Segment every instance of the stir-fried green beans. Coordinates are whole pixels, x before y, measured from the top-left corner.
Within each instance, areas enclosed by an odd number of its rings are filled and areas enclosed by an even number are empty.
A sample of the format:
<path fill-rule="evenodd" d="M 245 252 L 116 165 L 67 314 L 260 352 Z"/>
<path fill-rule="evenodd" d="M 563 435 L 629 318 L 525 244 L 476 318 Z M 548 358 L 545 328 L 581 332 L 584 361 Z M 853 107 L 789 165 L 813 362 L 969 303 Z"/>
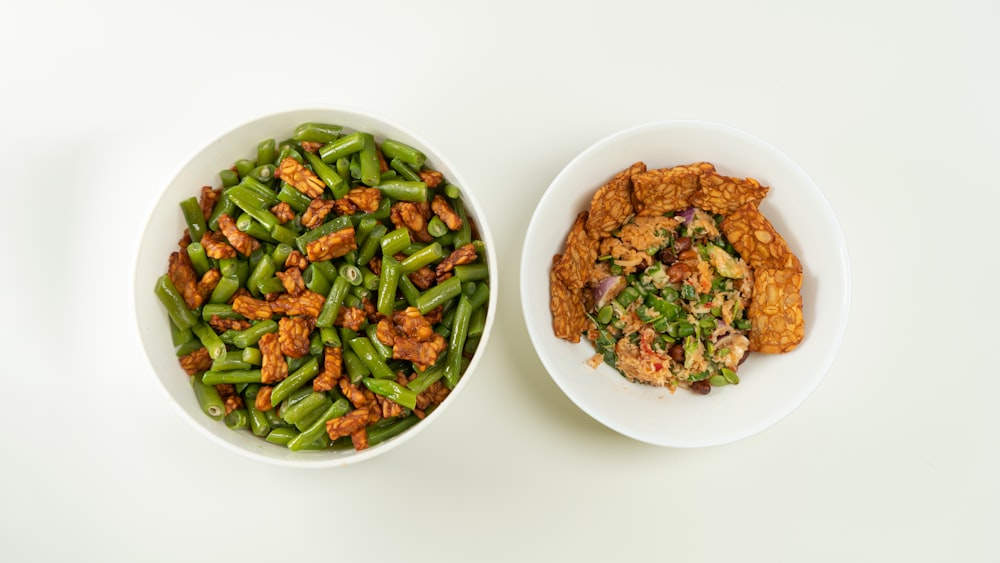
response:
<path fill-rule="evenodd" d="M 235 431 L 248 431 L 269 443 L 300 451 L 347 447 L 363 448 L 383 441 L 415 425 L 438 405 L 458 382 L 485 329 L 490 288 L 485 249 L 461 199 L 461 190 L 428 165 L 426 154 L 412 144 L 333 124 L 311 122 L 298 125 L 289 137 L 263 139 L 218 174 L 218 188 L 178 202 L 187 235 L 153 290 L 168 316 L 172 343 L 202 411 Z"/>

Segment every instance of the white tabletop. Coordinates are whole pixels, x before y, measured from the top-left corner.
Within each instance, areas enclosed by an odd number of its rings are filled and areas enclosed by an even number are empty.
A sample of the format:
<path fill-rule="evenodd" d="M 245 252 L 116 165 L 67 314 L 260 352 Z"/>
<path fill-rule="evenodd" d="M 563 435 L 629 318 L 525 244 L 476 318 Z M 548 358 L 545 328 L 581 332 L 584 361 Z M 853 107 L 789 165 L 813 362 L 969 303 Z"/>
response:
<path fill-rule="evenodd" d="M 468 2 L 200 2 L 98 2 L 16 2 L 6 8 L 0 43 L 0 142 L 5 260 L 0 285 L 9 317 L 0 325 L 5 428 L 0 433 L 0 560 L 16 561 L 332 560 L 483 561 L 555 560 L 794 561 L 995 561 L 1000 559 L 1000 407 L 996 358 L 998 185 L 993 167 L 1000 153 L 999 3 L 989 0 L 962 0 L 935 5 L 881 0 L 834 2 L 503 2 L 490 9 Z M 416 130 L 460 168 L 497 237 L 501 304 L 480 372 L 438 422 L 404 445 L 361 465 L 313 471 L 262 465 L 220 448 L 183 422 L 158 388 L 139 347 L 128 294 L 132 253 L 145 214 L 173 172 L 199 147 L 244 119 L 291 106 L 327 103 L 372 109 Z M 650 446 L 616 434 L 589 418 L 557 389 L 532 349 L 519 308 L 519 259 L 527 220 L 549 182 L 576 153 L 609 133 L 648 121 L 691 118 L 723 122 L 759 136 L 789 154 L 818 183 L 844 229 L 853 277 L 850 320 L 838 357 L 818 389 L 793 413 L 762 433 L 730 445 L 684 450 Z"/>

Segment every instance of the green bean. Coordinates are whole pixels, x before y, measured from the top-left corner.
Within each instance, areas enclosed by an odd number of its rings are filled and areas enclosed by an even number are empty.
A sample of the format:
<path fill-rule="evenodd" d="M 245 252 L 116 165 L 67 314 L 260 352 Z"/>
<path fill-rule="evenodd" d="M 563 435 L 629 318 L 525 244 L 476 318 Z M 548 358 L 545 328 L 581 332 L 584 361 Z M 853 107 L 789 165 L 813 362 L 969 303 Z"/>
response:
<path fill-rule="evenodd" d="M 360 286 L 371 291 L 378 289 L 379 278 L 371 269 L 364 265 L 360 265 L 359 270 L 362 276 L 362 281 Z"/>
<path fill-rule="evenodd" d="M 453 200 L 458 200 L 461 194 L 459 187 L 454 185 L 450 183 L 446 183 L 442 191 L 444 192 L 445 196 Z"/>
<path fill-rule="evenodd" d="M 279 201 L 287 203 L 290 207 L 298 213 L 303 213 L 308 207 L 311 202 L 309 197 L 289 184 L 283 182 L 276 197 Z"/>
<path fill-rule="evenodd" d="M 230 187 L 239 183 L 239 175 L 233 170 L 229 169 L 223 169 L 219 174 L 221 182 L 223 187 Z"/>
<path fill-rule="evenodd" d="M 318 150 L 318 154 L 324 162 L 329 163 L 336 161 L 343 157 L 349 156 L 360 151 L 364 143 L 361 132 L 354 132 L 343 136 L 325 145 Z"/>
<path fill-rule="evenodd" d="M 471 243 L 471 226 L 469 221 L 463 204 L 461 200 L 456 200 L 452 202 L 453 209 L 459 216 L 461 220 L 461 226 L 454 234 L 453 244 L 456 249 L 465 245 Z"/>
<path fill-rule="evenodd" d="M 302 274 L 305 285 L 309 290 L 324 295 L 328 294 L 331 287 L 331 283 L 323 273 L 319 269 L 315 263 L 311 263 Z"/>
<path fill-rule="evenodd" d="M 226 347 L 217 334 L 210 326 L 203 322 L 197 322 L 191 326 L 191 330 L 199 339 L 208 351 L 210 356 L 213 360 L 217 360 L 223 357 L 226 352 Z"/>
<path fill-rule="evenodd" d="M 454 388 L 461 375 L 461 364 L 463 348 L 468 332 L 472 309 L 469 299 L 463 295 L 459 300 L 448 346 L 445 371 L 444 376 L 446 384 L 449 388 Z"/>
<path fill-rule="evenodd" d="M 321 328 L 332 327 L 337 317 L 338 312 L 350 285 L 345 278 L 338 276 L 333 282 L 330 290 L 318 316 L 316 322 L 316 326 Z"/>
<path fill-rule="evenodd" d="M 328 165 L 318 156 L 307 151 L 304 156 L 312 167 L 313 171 L 326 185 L 336 199 L 342 198 L 348 192 L 349 188 L 347 184 L 336 171 Z"/>
<path fill-rule="evenodd" d="M 337 159 L 336 160 L 336 169 L 338 173 L 343 179 L 345 183 L 349 183 L 351 179 L 350 166 L 350 160 L 346 157 L 342 157 Z"/>
<path fill-rule="evenodd" d="M 267 164 L 258 166 L 253 169 L 247 177 L 258 181 L 262 183 L 267 183 L 274 179 L 275 177 L 276 168 L 274 164 L 269 163 Z"/>
<path fill-rule="evenodd" d="M 261 242 L 277 243 L 278 241 L 271 236 L 270 230 L 247 213 L 242 213 L 237 217 L 236 224 L 238 229 Z"/>
<path fill-rule="evenodd" d="M 240 287 L 240 282 L 237 276 L 224 275 L 217 284 L 209 298 L 209 303 L 214 304 L 222 304 L 228 302 L 231 297 Z"/>
<path fill-rule="evenodd" d="M 271 254 L 272 262 L 276 268 L 283 268 L 287 260 L 293 249 L 291 245 L 293 243 L 286 243 L 282 242 L 282 243 L 277 244 Z"/>
<path fill-rule="evenodd" d="M 406 386 L 415 393 L 418 394 L 426 390 L 429 386 L 443 377 L 445 368 L 447 361 L 440 362 L 436 365 L 428 368 L 422 373 L 418 373 L 417 377 L 410 381 Z"/>
<path fill-rule="evenodd" d="M 294 243 L 298 233 L 286 225 L 276 224 L 271 229 L 269 232 L 269 237 L 277 243 L 290 245 Z"/>
<path fill-rule="evenodd" d="M 216 203 L 208 220 L 207 224 L 210 229 L 214 230 L 218 230 L 218 219 L 222 214 L 233 216 L 238 208 L 236 206 L 223 192 L 219 199 Z"/>
<path fill-rule="evenodd" d="M 200 241 L 207 230 L 206 221 L 199 203 L 197 197 L 190 197 L 180 202 L 183 217 L 188 228 L 188 232 L 192 241 Z"/>
<path fill-rule="evenodd" d="M 329 405 L 323 412 L 309 427 L 305 429 L 297 436 L 291 439 L 287 444 L 288 448 L 294 451 L 300 450 L 321 436 L 326 429 L 325 423 L 330 420 L 347 414 L 349 407 L 348 400 L 341 398 Z"/>
<path fill-rule="evenodd" d="M 419 170 L 426 161 L 426 157 L 422 152 L 415 148 L 402 142 L 390 139 L 387 139 L 382 142 L 381 147 L 383 154 L 388 158 L 392 159 L 396 158 L 414 167 Z"/>
<path fill-rule="evenodd" d="M 310 343 L 309 354 L 314 356 L 318 356 L 323 354 L 323 343 L 319 331 L 313 331 L 310 339 Z"/>
<path fill-rule="evenodd" d="M 280 279 L 275 276 L 270 276 L 272 277 L 262 279 L 257 281 L 256 286 L 261 295 L 265 295 L 285 292 L 285 288 Z"/>
<path fill-rule="evenodd" d="M 261 383 L 261 369 L 234 369 L 236 370 L 219 371 L 211 370 L 204 372 L 204 382 L 208 385 L 247 383 Z"/>
<path fill-rule="evenodd" d="M 369 447 L 376 445 L 397 435 L 414 426 L 421 420 L 416 415 L 411 415 L 400 419 L 392 424 L 381 427 L 368 431 L 368 441 Z"/>
<path fill-rule="evenodd" d="M 182 330 L 193 326 L 198 320 L 195 314 L 187 306 L 183 298 L 179 292 L 166 274 L 159 278 L 155 287 L 154 292 L 167 311 L 168 315 L 178 328 Z"/>
<path fill-rule="evenodd" d="M 202 320 L 209 321 L 214 315 L 224 319 L 232 319 L 239 320 L 244 319 L 244 316 L 234 311 L 231 305 L 225 304 L 210 304 L 203 305 L 201 314 Z"/>
<path fill-rule="evenodd" d="M 418 301 L 420 296 L 420 292 L 407 275 L 401 275 L 398 280 L 398 287 L 399 291 L 403 296 L 409 306 L 417 307 Z"/>
<path fill-rule="evenodd" d="M 269 254 L 264 254 L 258 262 L 256 266 L 247 279 L 247 287 L 254 296 L 262 295 L 258 288 L 258 284 L 263 280 L 267 279 L 275 275 L 276 269 L 273 260 Z"/>
<path fill-rule="evenodd" d="M 366 387 L 374 393 L 387 397 L 402 406 L 411 410 L 416 407 L 416 393 L 392 380 L 386 379 L 379 379 L 367 378 L 362 380 Z"/>
<path fill-rule="evenodd" d="M 312 391 L 303 398 L 303 399 L 289 406 L 282 406 L 280 414 L 283 419 L 290 424 L 295 425 L 299 423 L 312 412 L 320 408 L 325 409 L 332 403 L 326 394 Z M 275 404 L 273 400 L 271 404 Z"/>
<path fill-rule="evenodd" d="M 388 360 L 392 359 L 392 348 L 384 344 L 377 338 L 376 333 L 377 325 L 373 324 L 370 324 L 364 329 L 376 353 L 384 360 Z"/>
<path fill-rule="evenodd" d="M 384 196 L 388 197 L 395 201 L 426 202 L 428 199 L 428 188 L 424 182 L 419 182 L 400 180 L 392 180 L 377 186 Z"/>
<path fill-rule="evenodd" d="M 400 227 L 382 236 L 380 242 L 383 256 L 393 256 L 400 252 L 411 243 L 408 227 Z"/>
<path fill-rule="evenodd" d="M 343 306 L 350 308 L 361 308 L 361 300 L 350 292 L 350 286 L 348 292 L 344 297 Z"/>
<path fill-rule="evenodd" d="M 308 142 L 329 143 L 336 140 L 340 135 L 343 129 L 340 125 L 311 122 L 307 122 L 297 126 L 292 135 L 292 139 L 300 142 L 304 141 Z"/>
<path fill-rule="evenodd" d="M 373 136 L 368 133 L 362 133 L 363 143 L 359 153 L 360 175 L 360 179 L 362 183 L 368 186 L 375 186 L 379 184 L 380 176 L 380 166 L 377 154 L 377 145 Z"/>
<path fill-rule="evenodd" d="M 262 354 L 258 347 L 245 347 L 241 353 L 241 360 L 251 365 L 256 365 L 258 366 L 262 364 Z"/>
<path fill-rule="evenodd" d="M 298 151 L 299 146 L 292 141 L 284 141 L 279 146 L 279 151 L 277 156 L 275 159 L 275 164 L 278 165 L 287 158 L 291 158 L 300 163 L 305 163 L 301 155 Z"/>
<path fill-rule="evenodd" d="M 252 397 L 248 397 L 245 401 L 246 408 L 252 433 L 257 436 L 264 437 L 268 435 L 271 430 L 271 426 L 267 416 L 263 411 L 257 409 Z"/>
<path fill-rule="evenodd" d="M 484 280 L 488 278 L 488 266 L 484 263 L 474 263 L 472 264 L 458 265 L 454 267 L 455 276 L 462 280 L 463 282 Z"/>
<path fill-rule="evenodd" d="M 226 352 L 220 359 L 213 360 L 210 371 L 221 371 L 244 370 L 251 369 L 251 364 L 243 361 L 243 355 L 241 350 Z"/>
<path fill-rule="evenodd" d="M 191 241 L 186 248 L 186 252 L 191 261 L 193 267 L 196 273 L 199 277 L 203 276 L 211 267 L 210 263 L 204 248 L 199 242 Z"/>
<path fill-rule="evenodd" d="M 277 322 L 271 319 L 267 319 L 256 322 L 248 328 L 241 331 L 237 331 L 233 339 L 233 345 L 242 349 L 256 344 L 264 334 L 277 332 L 279 327 Z"/>
<path fill-rule="evenodd" d="M 244 212 L 252 217 L 263 225 L 268 233 L 278 222 L 277 217 L 267 209 L 275 203 L 258 203 L 259 198 L 250 190 L 242 189 L 244 184 L 232 187 L 227 195 L 231 201 Z"/>
<path fill-rule="evenodd" d="M 172 343 L 175 347 L 186 343 L 192 340 L 197 340 L 190 328 L 190 327 L 182 329 L 178 328 L 174 321 L 168 317 L 168 322 L 170 329 Z"/>
<path fill-rule="evenodd" d="M 247 176 L 251 172 L 255 165 L 255 163 L 248 159 L 238 159 L 234 164 L 237 173 L 241 179 Z"/>
<path fill-rule="evenodd" d="M 344 368 L 352 383 L 357 384 L 363 377 L 367 377 L 371 372 L 358 356 L 350 349 L 344 346 L 342 354 L 342 361 Z M 341 342 L 346 342 L 343 338 Z"/>
<path fill-rule="evenodd" d="M 231 430 L 238 430 L 248 428 L 248 414 L 246 409 L 235 409 L 224 416 L 224 421 L 227 427 Z"/>
<path fill-rule="evenodd" d="M 397 172 L 404 180 L 411 181 L 421 181 L 420 175 L 408 164 L 397 158 L 392 158 L 389 163 L 390 168 Z"/>
<path fill-rule="evenodd" d="M 402 274 L 408 274 L 414 272 L 427 265 L 440 260 L 447 255 L 439 243 L 435 242 L 417 251 L 410 255 L 400 263 Z"/>
<path fill-rule="evenodd" d="M 314 378 L 319 372 L 319 365 L 316 357 L 312 357 L 304 364 L 273 387 L 271 398 L 272 404 L 279 403 L 292 392 L 301 387 L 306 383 Z"/>
<path fill-rule="evenodd" d="M 468 330 L 468 337 L 470 338 L 481 336 L 485 328 L 486 315 L 487 311 L 485 307 L 479 307 L 481 308 L 474 309 L 470 318 Z M 603 324 L 607 324 L 606 320 Z"/>
<path fill-rule="evenodd" d="M 418 242 L 410 242 L 412 243 L 402 250 L 402 253 L 407 256 L 409 256 L 425 248 L 430 245 L 428 243 Z"/>
<path fill-rule="evenodd" d="M 341 340 L 335 327 L 322 327 L 319 332 L 321 340 L 325 346 L 342 348 Z"/>
<path fill-rule="evenodd" d="M 444 235 L 450 231 L 447 226 L 439 217 L 435 215 L 430 220 L 427 225 L 427 229 L 429 234 L 434 237 L 439 237 Z"/>
<path fill-rule="evenodd" d="M 196 375 L 191 378 L 191 383 L 198 403 L 201 409 L 206 415 L 215 420 L 221 420 L 225 414 L 225 406 L 218 392 L 215 387 L 204 383 L 201 375 Z"/>
<path fill-rule="evenodd" d="M 383 197 L 380 201 L 378 207 L 375 212 L 363 214 L 363 217 L 371 217 L 381 221 L 389 218 L 391 214 L 391 208 L 393 203 L 393 199 L 389 197 Z"/>
<path fill-rule="evenodd" d="M 417 300 L 417 307 L 424 316 L 437 307 L 443 304 L 447 301 L 457 296 L 461 293 L 461 282 L 458 278 L 454 276 L 434 286 L 423 292 Z"/>
<path fill-rule="evenodd" d="M 382 358 L 378 356 L 370 340 L 364 336 L 360 336 L 350 340 L 348 343 L 352 350 L 369 370 L 373 377 L 383 379 L 394 379 L 395 375 Z"/>
<path fill-rule="evenodd" d="M 261 207 L 268 208 L 274 205 L 278 202 L 276 195 L 272 188 L 265 183 L 258 180 L 252 176 L 248 176 L 240 180 L 240 184 L 236 187 L 226 190 L 227 194 L 232 192 L 236 188 L 238 188 L 237 193 L 250 195 L 249 193 L 255 194 L 251 201 L 259 201 Z"/>
<path fill-rule="evenodd" d="M 476 286 L 476 291 L 469 298 L 469 302 L 472 306 L 472 310 L 474 311 L 486 304 L 486 302 L 490 300 L 490 286 L 484 283 L 478 283 Z"/>
<path fill-rule="evenodd" d="M 391 255 L 384 255 L 382 261 L 376 308 L 378 312 L 386 316 L 391 316 L 392 312 L 401 271 L 400 263 L 394 259 Z"/>
<path fill-rule="evenodd" d="M 197 338 L 192 338 L 192 339 L 176 347 L 175 352 L 176 357 L 181 357 L 203 348 L 203 346 Z"/>
<path fill-rule="evenodd" d="M 368 264 L 375 255 L 380 246 L 380 241 L 387 231 L 387 229 L 384 225 L 380 224 L 374 227 L 365 242 L 363 246 L 359 248 L 357 263 L 359 265 Z"/>
<path fill-rule="evenodd" d="M 277 428 L 273 428 L 265 438 L 267 442 L 280 445 L 285 445 L 299 433 L 295 430 L 288 427 L 281 427 Z"/>
<path fill-rule="evenodd" d="M 379 178 L 379 183 L 385 182 L 391 180 L 396 179 L 397 175 L 396 170 L 387 170 L 380 173 Z"/>
<path fill-rule="evenodd" d="M 338 270 L 338 275 L 344 278 L 353 286 L 360 286 L 363 280 L 360 269 L 352 264 L 346 262 L 340 266 Z"/>
<path fill-rule="evenodd" d="M 377 219 L 369 216 L 365 216 L 360 218 L 356 226 L 355 231 L 356 243 L 358 247 L 361 247 L 365 242 L 370 233 L 379 222 Z"/>

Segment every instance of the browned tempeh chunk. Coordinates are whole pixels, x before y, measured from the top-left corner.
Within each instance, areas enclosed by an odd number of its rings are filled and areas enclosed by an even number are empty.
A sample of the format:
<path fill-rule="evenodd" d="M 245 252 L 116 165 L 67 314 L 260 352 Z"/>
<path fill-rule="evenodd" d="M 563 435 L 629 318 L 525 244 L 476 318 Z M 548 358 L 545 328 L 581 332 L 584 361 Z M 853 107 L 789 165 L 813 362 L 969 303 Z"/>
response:
<path fill-rule="evenodd" d="M 700 188 L 700 176 L 714 171 L 714 167 L 711 163 L 702 162 L 689 165 L 651 170 L 632 176 L 633 190 L 636 210 L 638 215 L 662 215 L 666 213 L 685 209 L 691 206 L 691 198 Z"/>
<path fill-rule="evenodd" d="M 632 176 L 646 172 L 646 165 L 642 162 L 636 162 L 628 168 L 618 173 L 606 184 L 597 190 L 592 199 L 585 227 L 589 236 L 596 238 L 602 238 L 607 236 L 622 225 L 634 212 L 632 200 Z"/>
<path fill-rule="evenodd" d="M 761 185 L 755 178 L 738 178 L 723 176 L 715 172 L 711 172 L 700 176 L 700 189 L 691 198 L 692 205 L 713 213 L 725 215 L 730 215 L 743 205 L 750 204 L 756 207 L 767 195 L 769 188 Z"/>
<path fill-rule="evenodd" d="M 754 269 L 786 269 L 801 272 L 803 266 L 789 248 L 786 241 L 774 228 L 770 222 L 758 209 L 755 204 L 747 203 L 740 207 L 722 221 L 720 228 L 740 256 Z"/>
<path fill-rule="evenodd" d="M 301 192 L 314 199 L 320 196 L 323 192 L 326 184 L 311 171 L 291 157 L 286 157 L 278 165 L 275 175 Z"/>
<path fill-rule="evenodd" d="M 797 347 L 804 337 L 803 303 L 800 291 L 803 276 L 801 272 L 779 269 L 760 269 L 755 271 L 753 295 L 747 313 L 752 325 L 749 333 L 750 349 L 757 352 L 770 353 L 780 353 L 787 352 Z"/>
<path fill-rule="evenodd" d="M 355 231 L 353 227 L 350 227 L 325 235 L 306 244 L 306 248 L 308 259 L 312 262 L 318 262 L 341 257 L 345 255 L 352 250 L 357 249 L 355 235 Z"/>

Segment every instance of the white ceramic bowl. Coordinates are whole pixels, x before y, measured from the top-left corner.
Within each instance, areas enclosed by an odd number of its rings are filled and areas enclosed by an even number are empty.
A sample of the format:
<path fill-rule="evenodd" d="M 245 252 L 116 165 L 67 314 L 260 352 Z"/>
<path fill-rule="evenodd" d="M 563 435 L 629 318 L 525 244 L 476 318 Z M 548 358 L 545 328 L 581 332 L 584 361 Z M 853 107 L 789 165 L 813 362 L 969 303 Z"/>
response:
<path fill-rule="evenodd" d="M 182 417 L 217 444 L 254 459 L 286 466 L 307 467 L 324 467 L 344 465 L 375 457 L 407 441 L 442 417 L 447 407 L 456 401 L 474 373 L 490 336 L 498 291 L 496 261 L 492 237 L 484 216 L 472 190 L 455 167 L 425 140 L 389 119 L 356 109 L 323 107 L 311 109 L 297 109 L 266 115 L 240 125 L 208 144 L 183 165 L 165 188 L 149 214 L 135 257 L 133 296 L 138 330 L 154 376 Z M 405 142 L 421 149 L 427 156 L 428 166 L 441 171 L 449 181 L 463 188 L 463 200 L 486 245 L 492 291 L 487 305 L 490 311 L 478 350 L 462 378 L 444 402 L 422 421 L 402 434 L 363 451 L 315 451 L 293 452 L 284 447 L 268 443 L 246 431 L 231 431 L 222 422 L 210 419 L 201 412 L 186 375 L 180 367 L 172 347 L 167 314 L 152 292 L 157 278 L 166 272 L 168 255 L 174 250 L 185 226 L 178 204 L 183 199 L 197 195 L 202 185 L 220 186 L 218 172 L 241 158 L 255 158 L 257 142 L 270 137 L 280 141 L 289 137 L 297 125 L 308 121 L 340 124 L 349 130 L 361 130 L 373 133 L 379 142 L 388 137 Z"/>
<path fill-rule="evenodd" d="M 655 445 L 678 447 L 709 446 L 732 442 L 764 430 L 786 416 L 814 390 L 833 362 L 846 327 L 850 302 L 850 278 L 848 256 L 841 229 L 820 190 L 799 166 L 776 148 L 747 133 L 720 124 L 692 121 L 665 121 L 638 126 L 614 134 L 592 145 L 569 163 L 552 182 L 538 204 L 528 228 L 522 252 L 520 281 L 523 311 L 530 337 L 542 362 L 556 384 L 582 410 L 606 426 L 626 436 Z M 594 369 L 584 363 L 595 353 L 589 341 L 572 344 L 554 337 L 549 306 L 549 274 L 553 255 L 562 251 L 567 234 L 577 213 L 588 208 L 594 192 L 616 173 L 641 160 L 651 169 L 709 160 L 724 175 L 756 178 L 772 189 L 760 207 L 804 265 L 803 297 L 806 337 L 795 351 L 780 355 L 752 354 L 739 370 L 741 384 L 713 389 L 708 396 L 631 383 L 605 363 Z"/>

